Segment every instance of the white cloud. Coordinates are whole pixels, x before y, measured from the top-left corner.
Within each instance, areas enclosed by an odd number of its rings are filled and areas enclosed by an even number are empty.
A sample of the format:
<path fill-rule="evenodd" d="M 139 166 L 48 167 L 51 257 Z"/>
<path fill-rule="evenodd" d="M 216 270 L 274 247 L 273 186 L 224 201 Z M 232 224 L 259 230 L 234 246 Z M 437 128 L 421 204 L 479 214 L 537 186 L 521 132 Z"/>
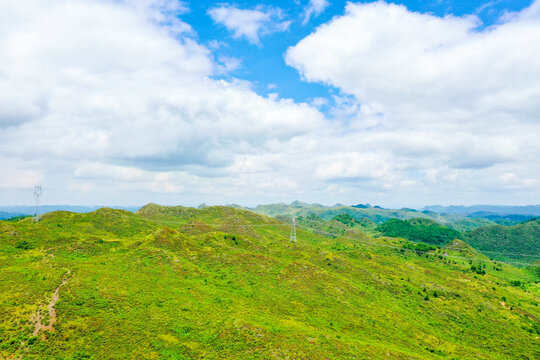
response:
<path fill-rule="evenodd" d="M 325 179 L 358 179 L 362 180 L 375 179 L 386 179 L 390 176 L 388 162 L 379 154 L 366 152 L 362 153 L 340 153 L 338 152 L 324 157 L 321 161 L 322 165 L 318 167 L 315 174 L 320 178 Z"/>
<path fill-rule="evenodd" d="M 117 190 L 177 192 L 187 191 L 187 185 L 210 192 L 224 182 L 215 178 L 229 175 L 226 169 L 241 154 L 262 151 L 268 143 L 279 144 L 312 131 L 321 125 L 324 117 L 314 108 L 285 99 L 261 97 L 252 91 L 248 82 L 213 80 L 211 76 L 239 65 L 234 59 L 221 58 L 223 65 L 215 63 L 209 50 L 199 44 L 187 33 L 171 32 L 168 5 L 176 3 L 163 1 L 139 3 L 96 1 L 60 1 L 0 3 L 0 78 L 0 153 L 2 157 L 12 159 L 13 177 L 2 179 L 2 188 L 28 187 L 42 179 L 51 200 L 70 201 L 62 188 L 79 189 L 106 202 L 123 195 Z M 20 192 L 2 192 L 4 201 L 20 196 Z M 28 169 L 28 160 L 39 163 L 39 173 Z M 164 8 L 166 13 L 160 17 L 157 11 Z"/>
<path fill-rule="evenodd" d="M 332 84 L 355 96 L 362 105 L 385 109 L 384 113 L 398 120 L 412 115 L 429 122 L 436 115 L 446 112 L 456 121 L 468 121 L 471 115 L 485 116 L 488 110 L 492 116 L 522 116 L 530 118 L 539 108 L 540 85 L 537 80 L 540 69 L 540 57 L 534 55 L 540 51 L 540 21 L 519 16 L 513 21 L 482 31 L 475 31 L 479 19 L 472 17 L 438 17 L 428 14 L 413 13 L 401 6 L 378 2 L 367 4 L 348 4 L 345 15 L 323 26 L 288 51 L 287 62 L 298 69 L 307 80 Z"/>
<path fill-rule="evenodd" d="M 234 38 L 239 38 L 244 37 L 250 42 L 256 44 L 260 44 L 260 37 L 266 35 L 287 30 L 291 22 L 284 19 L 284 15 L 281 9 L 277 8 L 258 6 L 253 9 L 240 9 L 231 5 L 226 5 L 209 9 L 208 13 L 215 22 L 225 26 L 228 30 L 232 32 Z"/>
<path fill-rule="evenodd" d="M 238 69 L 241 66 L 242 62 L 240 59 L 234 57 L 220 56 L 218 59 L 222 66 L 223 70 L 224 73 L 231 72 Z"/>
<path fill-rule="evenodd" d="M 380 1 L 366 4 L 349 3 L 343 16 L 335 18 L 289 49 L 286 54 L 287 63 L 299 70 L 305 80 L 331 85 L 352 96 L 336 96 L 332 114 L 339 119 L 347 119 L 349 131 L 354 133 L 352 142 L 347 145 L 347 136 L 340 138 L 340 146 L 364 155 L 370 149 L 386 152 L 390 162 L 402 164 L 401 168 L 394 168 L 397 180 L 412 182 L 425 180 L 434 192 L 451 185 L 450 190 L 496 188 L 487 177 L 499 178 L 500 172 L 508 171 L 524 178 L 540 177 L 539 115 L 540 111 L 540 41 L 540 1 L 534 2 L 531 7 L 511 17 L 509 21 L 478 31 L 479 20 L 475 16 L 445 17 L 411 12 L 404 7 Z M 523 180 L 515 186 L 529 183 Z"/>
<path fill-rule="evenodd" d="M 0 169 L 0 188 L 28 188 L 32 187 L 36 184 L 43 179 L 43 174 L 37 171 L 25 169 L 8 167 L 4 164 Z"/>
<path fill-rule="evenodd" d="M 331 3 L 327 0 L 310 0 L 308 4 L 305 8 L 303 14 L 303 19 L 302 23 L 305 25 L 312 18 L 310 17 L 315 17 L 321 14 L 330 4 Z"/>
<path fill-rule="evenodd" d="M 532 10 L 513 15 L 511 21 L 480 32 L 474 29 L 474 18 L 444 18 L 412 13 L 401 7 L 380 3 L 348 6 L 346 14 L 319 28 L 287 53 L 287 61 L 300 69 L 306 80 L 325 82 L 342 90 L 330 99 L 313 99 L 311 105 L 280 98 L 275 94 L 263 97 L 254 92 L 251 83 L 238 79 L 226 81 L 212 78 L 239 65 L 235 59 L 221 58 L 218 63 L 210 49 L 198 43 L 192 28 L 177 17 L 187 9 L 176 1 L 26 1 L 0 2 L 0 197 L 3 203 L 32 202 L 32 185 L 42 182 L 48 203 L 139 204 L 152 201 L 172 204 L 231 203 L 251 204 L 299 199 L 322 202 L 361 202 L 418 205 L 435 202 L 517 202 L 530 202 L 540 197 L 538 190 L 540 148 L 538 114 L 538 50 L 538 23 Z M 326 119 L 316 107 L 330 109 Z M 264 26 L 256 31 L 257 39 L 265 33 Z"/>

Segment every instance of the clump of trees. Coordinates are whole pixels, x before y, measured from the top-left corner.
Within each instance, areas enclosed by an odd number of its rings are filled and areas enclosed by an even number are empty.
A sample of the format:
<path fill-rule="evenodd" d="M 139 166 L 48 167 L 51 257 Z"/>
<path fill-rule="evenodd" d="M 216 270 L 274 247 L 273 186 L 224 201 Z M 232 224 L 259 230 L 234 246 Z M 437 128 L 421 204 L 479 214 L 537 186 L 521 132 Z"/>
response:
<path fill-rule="evenodd" d="M 340 222 L 350 227 L 352 227 L 357 224 L 358 224 L 358 221 L 350 215 L 346 213 L 344 213 L 334 216 L 333 220 L 336 221 Z"/>
<path fill-rule="evenodd" d="M 401 237 L 416 242 L 421 242 L 436 245 L 443 245 L 457 238 L 461 238 L 461 233 L 455 230 L 451 229 L 432 220 L 421 218 L 417 218 L 408 220 L 392 219 L 378 226 L 376 230 L 382 233 L 383 235 L 393 237 Z"/>
<path fill-rule="evenodd" d="M 433 246 L 423 243 L 408 243 L 401 246 L 405 249 L 413 250 L 420 256 L 430 251 L 436 250 L 437 248 Z"/>
<path fill-rule="evenodd" d="M 359 218 L 359 219 L 355 218 L 349 214 L 347 213 L 343 213 L 335 216 L 334 216 L 332 220 L 340 222 L 350 227 L 355 227 L 353 226 L 358 225 L 367 228 L 376 227 L 376 223 L 366 217 Z"/>
<path fill-rule="evenodd" d="M 481 275 L 485 275 L 486 274 L 486 270 L 485 269 L 486 265 L 485 264 L 481 264 L 479 265 L 472 265 L 470 269 L 477 274 Z"/>

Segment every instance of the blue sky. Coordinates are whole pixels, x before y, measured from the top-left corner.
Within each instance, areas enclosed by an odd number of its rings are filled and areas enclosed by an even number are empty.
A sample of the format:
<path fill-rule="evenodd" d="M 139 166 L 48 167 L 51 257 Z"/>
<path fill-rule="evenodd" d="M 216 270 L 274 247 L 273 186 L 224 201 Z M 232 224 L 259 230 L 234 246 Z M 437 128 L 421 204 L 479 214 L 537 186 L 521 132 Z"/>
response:
<path fill-rule="evenodd" d="M 302 81 L 299 73 L 284 62 L 283 56 L 288 47 L 294 45 L 313 31 L 316 27 L 329 21 L 335 16 L 343 15 L 346 1 L 328 1 L 328 5 L 321 14 L 311 17 L 307 23 L 302 23 L 303 15 L 309 0 L 290 0 L 286 1 L 243 1 L 229 2 L 195 1 L 189 3 L 189 11 L 180 17 L 192 26 L 201 42 L 208 44 L 217 40 L 225 44 L 215 51 L 216 56 L 223 56 L 237 58 L 242 62 L 238 69 L 225 75 L 225 78 L 234 77 L 251 81 L 257 91 L 262 94 L 277 92 L 280 96 L 294 99 L 295 101 L 306 102 L 318 97 L 325 97 L 339 90 L 332 87 Z M 262 37 L 259 45 L 252 44 L 244 38 L 236 39 L 231 38 L 231 33 L 225 26 L 215 23 L 208 14 L 209 9 L 223 4 L 231 4 L 242 9 L 253 9 L 261 5 L 269 7 L 279 8 L 284 11 L 284 20 L 291 20 L 291 25 L 287 30 L 273 33 Z M 434 0 L 432 1 L 392 1 L 392 3 L 405 5 L 411 11 L 434 14 L 438 16 L 454 15 L 459 16 L 475 14 L 481 21 L 480 29 L 496 24 L 499 18 L 506 12 L 516 12 L 530 5 L 531 0 L 455 1 Z M 278 86 L 269 88 L 269 84 Z"/>
<path fill-rule="evenodd" d="M 419 207 L 429 204 L 540 204 L 540 0 L 359 2 L 330 0 L 274 1 L 79 0 L 0 2 L 0 179 L 0 205 L 31 204 L 33 185 L 43 185 L 45 204 L 138 205 L 150 202 L 185 205 L 238 203 L 246 205 L 297 200 L 327 204 L 371 203 L 389 207 Z"/>

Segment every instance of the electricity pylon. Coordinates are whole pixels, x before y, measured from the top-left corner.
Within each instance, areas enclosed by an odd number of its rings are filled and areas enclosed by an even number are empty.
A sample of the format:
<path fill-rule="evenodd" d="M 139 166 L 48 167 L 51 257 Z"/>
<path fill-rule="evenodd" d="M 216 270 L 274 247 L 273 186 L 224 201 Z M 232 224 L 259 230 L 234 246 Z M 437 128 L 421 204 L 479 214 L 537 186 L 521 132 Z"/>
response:
<path fill-rule="evenodd" d="M 291 225 L 290 242 L 296 244 L 297 241 L 296 236 L 296 230 L 295 219 L 294 215 L 292 216 L 291 217 L 292 220 Z"/>
<path fill-rule="evenodd" d="M 34 189 L 34 195 L 36 207 L 35 217 L 38 218 L 39 214 L 39 208 L 40 202 L 42 195 L 42 187 L 40 186 L 35 186 Z"/>

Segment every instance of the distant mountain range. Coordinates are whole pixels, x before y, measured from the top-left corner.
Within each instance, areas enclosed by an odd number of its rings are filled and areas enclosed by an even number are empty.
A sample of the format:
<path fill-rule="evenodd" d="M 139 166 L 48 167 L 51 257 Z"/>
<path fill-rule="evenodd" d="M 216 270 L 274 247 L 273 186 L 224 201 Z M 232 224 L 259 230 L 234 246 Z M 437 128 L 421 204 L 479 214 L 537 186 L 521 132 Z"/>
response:
<path fill-rule="evenodd" d="M 421 211 L 430 211 L 441 214 L 453 214 L 465 216 L 476 215 L 476 217 L 484 217 L 492 215 L 506 216 L 509 215 L 523 215 L 533 217 L 540 216 L 540 205 L 513 206 L 497 205 L 475 205 L 469 206 L 455 205 L 449 206 L 433 205 L 424 207 Z"/>
<path fill-rule="evenodd" d="M 33 215 L 36 213 L 36 206 L 24 206 L 16 205 L 14 206 L 0 206 L 0 220 L 4 219 L 8 219 L 16 216 Z M 103 206 L 83 206 L 61 205 L 44 205 L 39 208 L 39 213 L 46 213 L 59 210 L 64 211 L 68 211 L 78 213 L 84 213 L 94 211 L 102 207 Z M 110 208 L 127 210 L 135 213 L 141 206 L 130 206 L 126 207 L 118 206 L 113 206 Z"/>

